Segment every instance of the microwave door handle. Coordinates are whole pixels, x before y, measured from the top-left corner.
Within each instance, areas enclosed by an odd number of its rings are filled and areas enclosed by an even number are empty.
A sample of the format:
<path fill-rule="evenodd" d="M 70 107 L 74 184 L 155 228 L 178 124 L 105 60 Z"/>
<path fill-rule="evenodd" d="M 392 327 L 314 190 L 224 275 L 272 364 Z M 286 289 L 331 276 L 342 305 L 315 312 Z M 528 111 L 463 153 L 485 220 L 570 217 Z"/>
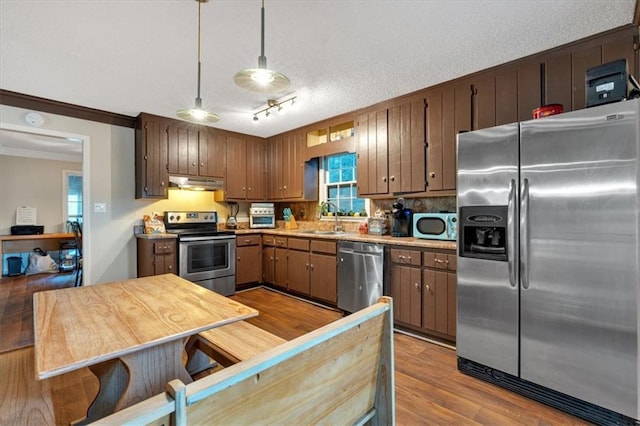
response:
<path fill-rule="evenodd" d="M 520 215 L 520 268 L 522 287 L 524 289 L 529 289 L 529 206 L 529 197 L 530 192 L 528 179 L 524 177 L 522 187 L 522 194 Z"/>
<path fill-rule="evenodd" d="M 515 288 L 517 284 L 517 276 L 516 272 L 517 260 L 515 255 L 516 233 L 515 219 L 516 197 L 516 182 L 513 178 L 509 183 L 507 218 L 507 231 L 508 235 L 507 248 L 507 252 L 509 276 L 510 286 Z"/>

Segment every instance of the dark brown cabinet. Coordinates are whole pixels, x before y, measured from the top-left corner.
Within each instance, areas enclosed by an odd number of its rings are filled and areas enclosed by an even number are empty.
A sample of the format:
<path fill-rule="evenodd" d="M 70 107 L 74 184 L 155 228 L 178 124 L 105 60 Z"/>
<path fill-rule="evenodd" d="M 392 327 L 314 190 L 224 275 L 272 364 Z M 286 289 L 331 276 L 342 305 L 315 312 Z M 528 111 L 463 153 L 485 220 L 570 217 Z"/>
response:
<path fill-rule="evenodd" d="M 426 98 L 427 102 L 427 173 L 428 191 L 454 191 L 456 187 L 456 137 L 459 132 L 471 130 L 471 120 L 472 114 L 471 107 L 472 89 L 470 84 L 462 83 L 445 87 L 428 93 Z"/>
<path fill-rule="evenodd" d="M 304 134 L 299 131 L 287 133 L 273 137 L 268 142 L 267 158 L 268 198 L 274 200 L 282 199 L 295 200 L 316 200 L 318 196 L 318 165 L 317 158 L 304 162 Z"/>
<path fill-rule="evenodd" d="M 143 113 L 137 117 L 135 135 L 135 198 L 154 198 L 163 199 L 168 197 L 168 169 L 167 132 L 168 122 L 165 118 Z"/>
<path fill-rule="evenodd" d="M 399 325 L 408 327 L 415 331 L 449 341 L 455 341 L 456 331 L 456 295 L 457 277 L 455 272 L 456 268 L 456 256 L 454 251 L 415 250 L 396 248 L 390 248 L 389 253 L 389 269 L 388 292 L 394 299 L 394 319 Z"/>
<path fill-rule="evenodd" d="M 144 238 L 137 238 L 137 261 L 138 277 L 143 277 L 169 273 L 177 273 L 176 238 L 154 238 L 150 239 Z"/>
<path fill-rule="evenodd" d="M 261 268 L 262 262 L 262 255 L 260 234 L 254 234 L 250 235 L 242 235 L 236 237 L 236 286 L 246 284 L 260 282 L 262 278 L 262 272 Z"/>
<path fill-rule="evenodd" d="M 225 164 L 225 140 L 224 133 L 219 130 L 196 125 L 184 122 L 172 121 L 168 128 L 168 169 L 170 174 L 184 176 L 194 176 L 224 178 Z"/>
<path fill-rule="evenodd" d="M 401 193 L 424 192 L 426 188 L 426 113 L 425 100 L 423 96 L 418 97 L 404 101 L 388 109 L 388 189 L 390 193 Z"/>
<path fill-rule="evenodd" d="M 262 241 L 263 246 L 262 271 L 262 281 L 266 283 L 273 284 L 278 287 L 285 289 L 287 288 L 287 237 L 276 237 L 268 235 L 264 235 Z"/>
<path fill-rule="evenodd" d="M 321 240 L 310 240 L 310 253 L 309 257 L 310 265 L 310 297 L 322 300 L 330 303 L 334 305 L 337 303 L 337 247 L 335 241 Z"/>
<path fill-rule="evenodd" d="M 226 141 L 226 174 L 225 191 L 226 199 L 233 200 L 264 200 L 266 197 L 265 188 L 266 166 L 265 168 L 266 156 L 266 145 L 264 141 L 257 138 L 246 136 L 227 136 Z"/>
<path fill-rule="evenodd" d="M 289 247 L 287 259 L 287 274 L 288 290 L 303 294 L 308 296 L 310 292 L 310 261 L 308 248 L 309 244 L 309 240 L 302 240 L 295 238 L 289 238 Z"/>
<path fill-rule="evenodd" d="M 387 125 L 387 109 L 361 114 L 357 117 L 355 126 L 357 159 L 357 176 L 358 196 L 377 195 L 389 193 L 388 170 L 388 157 L 387 140 L 388 136 Z"/>

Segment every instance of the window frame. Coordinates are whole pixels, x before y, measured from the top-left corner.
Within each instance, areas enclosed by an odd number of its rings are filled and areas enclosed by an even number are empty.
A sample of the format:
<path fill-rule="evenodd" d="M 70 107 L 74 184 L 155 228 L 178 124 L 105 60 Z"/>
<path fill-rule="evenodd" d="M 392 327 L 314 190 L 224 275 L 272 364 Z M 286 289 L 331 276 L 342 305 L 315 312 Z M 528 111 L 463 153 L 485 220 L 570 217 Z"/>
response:
<path fill-rule="evenodd" d="M 318 199 L 320 204 L 328 202 L 329 197 L 328 190 L 330 186 L 345 184 L 353 185 L 357 189 L 357 154 L 354 152 L 344 152 L 340 153 L 332 154 L 320 157 L 319 166 L 319 178 Z M 352 154 L 355 156 L 354 175 L 355 179 L 351 181 L 343 181 L 331 183 L 328 182 L 329 169 L 328 168 L 328 162 L 330 157 L 341 156 L 346 154 Z M 364 209 L 369 217 L 370 215 L 370 200 L 371 199 L 357 196 L 354 198 L 358 198 L 364 200 Z M 341 220 L 348 220 L 361 221 L 362 216 L 339 216 Z M 331 216 L 321 216 L 319 220 L 335 220 L 335 218 Z"/>
<path fill-rule="evenodd" d="M 81 216 L 74 216 L 73 220 L 69 216 L 69 187 L 68 185 L 69 177 L 74 176 L 80 177 L 82 183 L 84 184 L 82 171 L 74 170 L 62 170 L 62 193 L 63 197 L 62 204 L 62 217 L 64 221 L 63 224 L 69 221 L 78 221 L 81 223 L 83 222 L 84 212 L 84 205 L 83 201 L 84 195 L 84 189 L 80 192 L 81 198 L 79 203 L 81 212 Z"/>

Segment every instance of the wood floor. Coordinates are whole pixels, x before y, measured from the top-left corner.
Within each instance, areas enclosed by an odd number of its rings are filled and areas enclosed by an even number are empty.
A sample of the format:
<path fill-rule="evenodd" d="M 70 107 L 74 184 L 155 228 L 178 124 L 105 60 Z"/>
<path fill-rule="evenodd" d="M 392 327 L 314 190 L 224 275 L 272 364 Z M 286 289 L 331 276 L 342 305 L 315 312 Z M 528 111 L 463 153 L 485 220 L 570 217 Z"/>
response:
<path fill-rule="evenodd" d="M 396 382 L 396 420 L 398 425 L 581 425 L 588 423 L 541 404 L 457 372 L 455 350 L 396 333 L 394 338 Z M 340 318 L 342 313 L 323 308 L 264 288 L 237 293 L 233 298 L 260 311 L 260 315 L 248 321 L 283 338 L 289 340 Z M 30 349 L 8 352 L 10 345 L 28 346 L 33 340 L 30 297 L 33 292 L 55 287 L 70 286 L 61 276 L 47 278 L 34 278 L 0 279 L 0 344 L 7 352 L 0 355 L 0 373 L 12 357 L 23 356 L 27 359 Z M 86 368 L 78 371 L 49 379 L 46 385 L 51 389 L 55 424 L 66 424 L 82 417 L 98 388 L 97 380 Z M 34 424 L 47 416 L 34 417 L 33 410 L 28 417 L 16 420 L 11 411 L 25 405 L 23 401 L 16 401 L 16 396 L 0 391 L 0 424 Z M 20 380 L 32 380 L 23 376 Z"/>

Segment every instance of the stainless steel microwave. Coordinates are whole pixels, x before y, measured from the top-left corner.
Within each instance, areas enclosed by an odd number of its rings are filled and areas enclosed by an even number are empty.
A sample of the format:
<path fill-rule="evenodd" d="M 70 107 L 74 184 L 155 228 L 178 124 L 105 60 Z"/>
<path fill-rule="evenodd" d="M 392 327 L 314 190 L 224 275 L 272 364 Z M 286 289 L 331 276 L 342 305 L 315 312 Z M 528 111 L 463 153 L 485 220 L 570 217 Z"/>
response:
<path fill-rule="evenodd" d="M 457 217 L 456 213 L 413 213 L 413 237 L 417 238 L 441 240 L 449 240 L 453 241 L 457 240 L 458 226 Z"/>

